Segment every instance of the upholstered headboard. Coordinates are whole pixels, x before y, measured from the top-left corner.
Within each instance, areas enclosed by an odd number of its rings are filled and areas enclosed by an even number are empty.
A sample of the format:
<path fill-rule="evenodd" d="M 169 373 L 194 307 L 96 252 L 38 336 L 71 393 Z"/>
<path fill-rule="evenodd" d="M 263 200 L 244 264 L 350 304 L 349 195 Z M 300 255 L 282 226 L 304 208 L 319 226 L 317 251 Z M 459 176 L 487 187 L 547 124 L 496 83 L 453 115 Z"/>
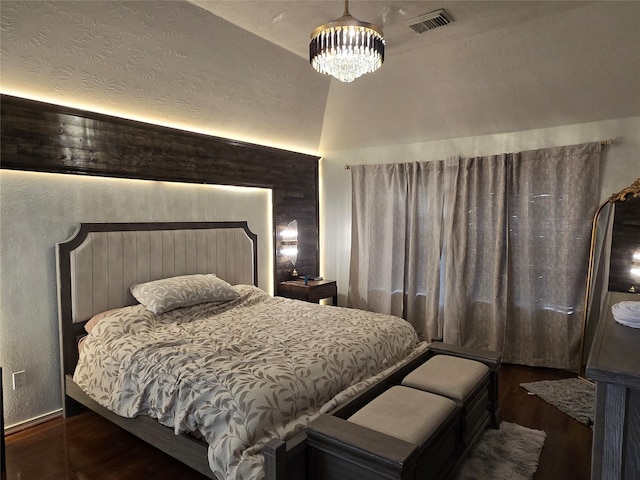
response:
<path fill-rule="evenodd" d="M 64 373 L 72 373 L 77 361 L 77 337 L 83 334 L 83 324 L 94 315 L 107 310 L 137 303 L 129 291 L 130 285 L 173 276 L 200 273 L 212 273 L 232 284 L 257 284 L 257 236 L 250 231 L 246 222 L 198 222 L 194 223 L 147 223 L 83 224 L 72 238 L 56 245 L 57 256 L 58 300 L 61 352 Z"/>

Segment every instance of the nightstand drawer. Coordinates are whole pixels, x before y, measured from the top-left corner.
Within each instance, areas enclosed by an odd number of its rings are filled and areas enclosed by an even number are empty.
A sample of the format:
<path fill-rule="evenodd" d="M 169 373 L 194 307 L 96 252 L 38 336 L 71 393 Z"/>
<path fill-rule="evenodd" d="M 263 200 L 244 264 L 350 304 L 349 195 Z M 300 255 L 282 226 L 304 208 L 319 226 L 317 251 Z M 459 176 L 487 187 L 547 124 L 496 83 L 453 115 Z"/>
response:
<path fill-rule="evenodd" d="M 324 285 L 320 285 L 314 288 L 309 289 L 309 293 L 307 299 L 308 301 L 313 302 L 317 301 L 323 298 L 332 297 L 337 295 L 337 287 L 336 282 L 332 282 Z"/>
<path fill-rule="evenodd" d="M 304 280 L 291 281 L 281 282 L 278 289 L 278 295 L 289 298 L 318 303 L 320 299 L 331 297 L 333 305 L 337 305 L 337 286 L 336 281 L 330 280 L 309 281 L 305 286 Z"/>

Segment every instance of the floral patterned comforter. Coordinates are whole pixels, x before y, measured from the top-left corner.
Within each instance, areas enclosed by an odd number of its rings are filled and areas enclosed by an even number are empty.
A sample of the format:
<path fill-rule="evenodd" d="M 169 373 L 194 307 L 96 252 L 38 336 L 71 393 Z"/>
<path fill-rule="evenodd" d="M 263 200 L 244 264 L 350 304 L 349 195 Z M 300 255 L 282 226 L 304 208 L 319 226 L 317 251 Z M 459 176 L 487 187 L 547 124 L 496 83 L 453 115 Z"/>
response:
<path fill-rule="evenodd" d="M 409 323 L 396 317 L 344 308 L 317 305 L 270 296 L 253 286 L 239 284 L 240 298 L 224 304 L 205 304 L 181 308 L 157 315 L 138 305 L 124 308 L 108 315 L 93 329 L 84 344 L 74 376 L 75 382 L 101 405 L 125 417 L 147 414 L 179 433 L 187 431 L 200 433 L 209 444 L 209 465 L 219 479 L 259 479 L 263 477 L 262 446 L 272 437 L 289 438 L 320 413 L 328 411 L 370 384 L 397 363 L 412 357 L 424 349 Z"/>

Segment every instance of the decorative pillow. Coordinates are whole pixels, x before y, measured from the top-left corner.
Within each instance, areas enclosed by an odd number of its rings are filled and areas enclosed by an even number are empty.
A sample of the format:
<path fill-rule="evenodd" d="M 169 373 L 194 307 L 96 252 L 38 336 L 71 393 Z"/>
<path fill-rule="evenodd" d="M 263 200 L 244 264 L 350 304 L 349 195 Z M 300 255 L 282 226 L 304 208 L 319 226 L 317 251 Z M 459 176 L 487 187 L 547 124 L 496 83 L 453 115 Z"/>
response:
<path fill-rule="evenodd" d="M 220 279 L 214 274 L 194 274 L 167 278 L 130 286 L 131 292 L 136 299 L 150 311 L 157 314 L 162 313 L 176 308 L 190 306 L 202 303 L 231 301 L 240 295 L 235 288 L 225 281 Z"/>
<path fill-rule="evenodd" d="M 84 327 L 87 333 L 90 333 L 93 328 L 106 316 L 111 313 L 118 311 L 121 308 L 115 308 L 117 309 L 113 309 L 99 313 L 95 315 L 88 321 L 86 322 Z"/>

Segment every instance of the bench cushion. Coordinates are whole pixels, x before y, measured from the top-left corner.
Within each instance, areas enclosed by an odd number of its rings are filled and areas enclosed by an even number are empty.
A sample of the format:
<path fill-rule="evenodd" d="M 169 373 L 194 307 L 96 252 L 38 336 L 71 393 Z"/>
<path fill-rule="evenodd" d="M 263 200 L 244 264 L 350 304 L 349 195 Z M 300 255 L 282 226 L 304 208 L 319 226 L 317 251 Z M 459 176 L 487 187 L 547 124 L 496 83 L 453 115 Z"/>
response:
<path fill-rule="evenodd" d="M 423 391 L 401 386 L 394 386 L 384 392 L 366 405 L 349 418 L 348 421 L 414 444 L 421 445 L 429 438 L 456 408 L 456 404 L 449 399 Z"/>
<path fill-rule="evenodd" d="M 489 372 L 489 368 L 481 362 L 447 355 L 436 355 L 406 376 L 402 382 L 402 385 L 422 390 L 447 397 L 457 401 L 464 400 L 478 384 Z"/>

